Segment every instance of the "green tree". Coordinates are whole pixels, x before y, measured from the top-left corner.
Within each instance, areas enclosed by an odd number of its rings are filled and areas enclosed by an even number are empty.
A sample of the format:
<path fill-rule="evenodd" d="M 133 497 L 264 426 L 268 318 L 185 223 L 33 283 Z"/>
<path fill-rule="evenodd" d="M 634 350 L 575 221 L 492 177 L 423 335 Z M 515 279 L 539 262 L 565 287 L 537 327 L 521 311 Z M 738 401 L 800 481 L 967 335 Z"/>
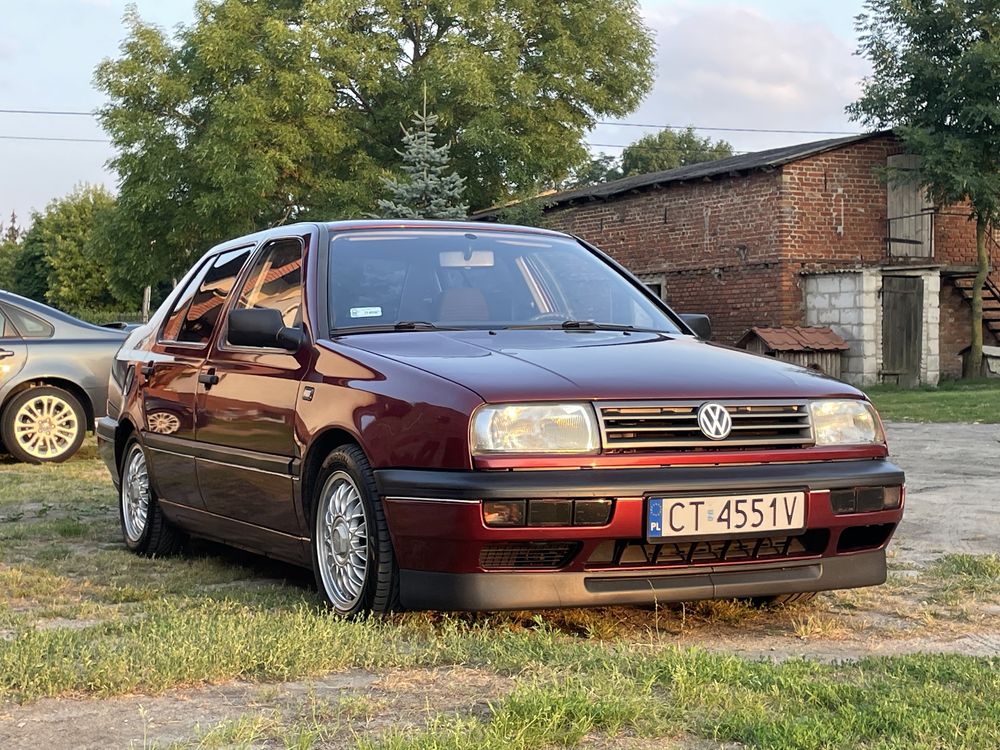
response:
<path fill-rule="evenodd" d="M 464 219 L 468 214 L 468 206 L 463 202 L 464 178 L 450 171 L 449 144 L 435 145 L 436 133 L 434 128 L 438 121 L 437 115 L 428 115 L 425 95 L 423 113 L 415 113 L 412 122 L 413 128 L 409 130 L 404 129 L 401 172 L 406 176 L 401 179 L 385 179 L 384 183 L 391 195 L 391 199 L 378 199 L 379 214 L 384 218 Z"/>
<path fill-rule="evenodd" d="M 692 127 L 680 131 L 665 129 L 653 134 L 645 135 L 625 148 L 622 155 L 622 172 L 626 176 L 663 171 L 693 164 L 727 158 L 733 155 L 732 145 L 722 139 L 714 141 L 707 137 L 700 137 Z"/>
<path fill-rule="evenodd" d="M 44 300 L 56 307 L 74 313 L 87 309 L 113 308 L 117 301 L 109 290 L 106 264 L 94 256 L 89 245 L 94 228 L 101 215 L 113 205 L 114 199 L 103 187 L 81 186 L 64 198 L 51 201 L 42 213 L 34 213 L 31 226 L 24 236 L 15 276 L 18 292 L 35 299 Z"/>
<path fill-rule="evenodd" d="M 6 226 L 0 221 L 0 289 L 14 291 L 14 273 L 20 253 L 23 231 L 19 225 L 16 213 L 12 211 L 9 222 Z"/>
<path fill-rule="evenodd" d="M 979 375 L 982 365 L 982 290 L 990 268 L 985 239 L 1000 214 L 1000 0 L 866 0 L 865 11 L 857 20 L 861 54 L 870 60 L 874 73 L 864 81 L 861 98 L 847 109 L 853 118 L 875 128 L 895 128 L 909 151 L 922 157 L 919 179 L 938 206 L 969 202 L 971 220 L 976 221 L 977 267 L 972 304 L 972 350 L 966 362 L 965 377 Z"/>
<path fill-rule="evenodd" d="M 289 220 L 344 217 L 374 212 L 384 178 L 399 168 L 400 128 L 426 86 L 429 109 L 440 117 L 456 173 L 466 178 L 466 200 L 478 209 L 560 179 L 587 153 L 581 137 L 602 117 L 627 115 L 640 101 L 652 83 L 652 40 L 639 15 L 637 0 L 265 0 L 198 0 L 194 22 L 172 36 L 142 21 L 133 7 L 126 13 L 127 35 L 118 58 L 99 65 L 95 83 L 109 98 L 100 118 L 119 154 L 111 163 L 120 177 L 118 207 L 102 239 L 105 250 L 118 253 L 112 280 L 119 289 L 136 288 L 183 272 L 195 255 L 217 240 Z"/>
<path fill-rule="evenodd" d="M 571 175 L 557 186 L 559 190 L 567 190 L 599 184 L 620 178 L 624 176 L 619 165 L 619 159 L 606 153 L 601 153 L 596 156 L 588 155 L 586 159 L 572 171 Z"/>

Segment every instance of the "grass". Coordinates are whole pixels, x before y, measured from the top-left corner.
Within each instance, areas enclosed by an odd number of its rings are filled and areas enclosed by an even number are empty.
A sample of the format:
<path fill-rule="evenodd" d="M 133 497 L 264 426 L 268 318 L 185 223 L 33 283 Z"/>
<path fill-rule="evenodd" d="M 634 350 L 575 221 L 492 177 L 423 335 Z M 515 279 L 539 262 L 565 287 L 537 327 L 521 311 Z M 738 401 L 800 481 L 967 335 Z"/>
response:
<path fill-rule="evenodd" d="M 1000 379 L 965 381 L 943 381 L 935 388 L 904 389 L 894 386 L 874 386 L 867 389 L 868 394 L 884 419 L 898 421 L 927 422 L 962 422 L 995 423 L 1000 422 Z"/>
<path fill-rule="evenodd" d="M 205 728 L 192 741 L 194 747 L 311 746 L 346 737 L 367 749 L 578 746 L 623 737 L 649 737 L 665 747 L 692 737 L 759 748 L 963 748 L 1000 746 L 1000 659 L 920 655 L 830 664 L 791 659 L 776 664 L 678 646 L 678 640 L 715 646 L 721 638 L 786 637 L 788 644 L 850 637 L 861 614 L 877 600 L 893 600 L 911 624 L 924 615 L 906 612 L 909 594 L 939 594 L 933 606 L 946 613 L 955 601 L 997 602 L 1000 561 L 996 556 L 948 555 L 924 571 L 894 570 L 888 588 L 827 597 L 818 604 L 792 610 L 760 610 L 740 602 L 711 602 L 649 611 L 635 608 L 471 615 L 407 614 L 380 619 L 338 620 L 320 608 L 306 572 L 205 543 L 181 558 L 149 560 L 130 555 L 121 544 L 114 493 L 90 445 L 82 457 L 57 468 L 0 464 L 0 705 L 71 695 L 95 698 L 241 681 L 278 683 L 348 670 L 420 670 L 459 665 L 478 674 L 501 675 L 511 689 L 491 693 L 482 711 L 437 709 L 398 729 L 394 707 L 372 695 L 349 695 L 331 702 L 314 699 L 258 711 Z"/>

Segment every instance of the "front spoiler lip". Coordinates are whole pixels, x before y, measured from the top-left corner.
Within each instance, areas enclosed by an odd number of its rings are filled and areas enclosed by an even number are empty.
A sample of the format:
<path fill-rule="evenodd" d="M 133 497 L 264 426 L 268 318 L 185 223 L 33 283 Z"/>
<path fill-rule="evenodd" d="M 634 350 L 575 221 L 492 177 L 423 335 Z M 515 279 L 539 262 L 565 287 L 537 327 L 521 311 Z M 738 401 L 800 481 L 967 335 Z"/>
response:
<path fill-rule="evenodd" d="M 374 472 L 378 491 L 384 497 L 466 500 L 493 499 L 518 499 L 528 497 L 573 497 L 644 496 L 651 492 L 713 492 L 761 490 L 776 487 L 802 487 L 811 491 L 862 486 L 902 486 L 905 482 L 904 471 L 885 459 L 864 459 L 810 463 L 721 466 L 716 465 L 643 468 L 586 469 L 519 471 L 450 471 L 407 469 L 379 469 Z"/>
<path fill-rule="evenodd" d="M 620 571 L 479 573 L 447 573 L 401 569 L 401 603 L 408 609 L 462 610 L 499 610 L 655 604 L 672 602 L 766 596 L 880 585 L 886 580 L 886 558 L 884 548 L 875 551 L 793 562 L 789 561 L 735 566 L 724 568 L 680 569 L 652 572 Z"/>

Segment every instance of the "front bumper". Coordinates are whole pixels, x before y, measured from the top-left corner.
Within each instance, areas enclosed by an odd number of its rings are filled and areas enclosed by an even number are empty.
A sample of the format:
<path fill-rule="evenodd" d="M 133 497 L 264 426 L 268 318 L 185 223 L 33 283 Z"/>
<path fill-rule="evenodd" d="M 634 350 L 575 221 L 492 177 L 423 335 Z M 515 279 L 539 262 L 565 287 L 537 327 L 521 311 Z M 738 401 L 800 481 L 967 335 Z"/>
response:
<path fill-rule="evenodd" d="M 465 610 L 497 610 L 650 604 L 720 598 L 757 597 L 878 585 L 886 580 L 886 560 L 884 548 L 870 552 L 788 564 L 767 564 L 694 568 L 655 572 L 651 571 L 495 573 L 464 574 L 401 570 L 400 586 L 401 604 L 408 609 Z"/>
<path fill-rule="evenodd" d="M 885 548 L 902 515 L 902 508 L 840 515 L 832 513 L 829 489 L 904 485 L 904 473 L 888 461 L 867 459 L 808 463 L 525 471 L 468 471 L 380 470 L 375 472 L 401 574 L 401 603 L 410 608 L 457 609 L 506 609 L 648 603 L 726 597 L 759 596 L 874 585 L 885 581 Z M 743 544 L 742 555 L 711 557 L 697 540 L 683 540 L 689 555 L 652 555 L 652 559 L 607 557 L 608 545 L 643 546 L 648 495 L 725 494 L 795 489 L 807 492 L 807 531 L 778 553 L 775 545 Z M 482 523 L 482 499 L 606 497 L 615 499 L 612 517 L 605 526 L 491 528 Z M 490 554 L 503 545 L 537 545 L 571 543 L 572 554 L 548 569 L 531 569 L 530 563 L 503 569 L 492 568 Z"/>

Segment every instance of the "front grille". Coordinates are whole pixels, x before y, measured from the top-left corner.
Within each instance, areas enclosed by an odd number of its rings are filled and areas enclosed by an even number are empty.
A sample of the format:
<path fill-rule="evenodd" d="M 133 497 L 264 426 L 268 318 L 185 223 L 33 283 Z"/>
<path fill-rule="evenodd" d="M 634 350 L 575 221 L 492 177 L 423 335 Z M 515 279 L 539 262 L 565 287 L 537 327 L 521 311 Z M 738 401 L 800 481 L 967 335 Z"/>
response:
<path fill-rule="evenodd" d="M 649 567 L 654 566 L 672 567 L 701 564 L 762 561 L 821 555 L 829 541 L 829 530 L 811 530 L 800 535 L 728 540 L 673 542 L 649 544 L 641 540 L 617 540 L 604 542 L 595 549 L 586 562 L 587 568 Z"/>
<path fill-rule="evenodd" d="M 702 402 L 636 402 L 598 403 L 597 408 L 605 451 L 622 452 L 641 450 L 726 450 L 777 447 L 803 447 L 813 444 L 809 410 L 806 402 L 737 402 L 719 401 L 729 412 L 733 425 L 729 436 L 722 440 L 710 440 L 699 428 L 697 414 Z"/>
<path fill-rule="evenodd" d="M 486 545 L 480 550 L 480 565 L 484 570 L 521 569 L 555 569 L 565 566 L 580 546 L 578 542 L 512 542 L 510 543 L 497 543 Z"/>

